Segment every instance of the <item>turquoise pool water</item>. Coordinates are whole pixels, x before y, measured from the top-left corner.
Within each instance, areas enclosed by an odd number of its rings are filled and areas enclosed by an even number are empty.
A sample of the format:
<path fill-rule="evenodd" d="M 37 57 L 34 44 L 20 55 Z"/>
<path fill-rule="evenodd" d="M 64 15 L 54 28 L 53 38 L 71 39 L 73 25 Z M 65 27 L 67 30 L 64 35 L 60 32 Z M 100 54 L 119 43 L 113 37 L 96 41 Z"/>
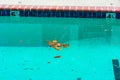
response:
<path fill-rule="evenodd" d="M 120 21 L 115 19 L 87 19 L 61 18 L 31 18 L 9 17 L 0 17 L 0 80 L 115 80 L 114 77 L 113 67 L 112 63 L 112 59 L 120 59 L 119 52 L 120 54 Z M 64 43 L 68 43 L 71 45 L 67 48 L 63 48 L 61 51 L 56 50 L 48 45 L 47 40 L 57 40 L 60 42 Z M 56 56 L 61 56 L 61 58 L 53 58 Z"/>

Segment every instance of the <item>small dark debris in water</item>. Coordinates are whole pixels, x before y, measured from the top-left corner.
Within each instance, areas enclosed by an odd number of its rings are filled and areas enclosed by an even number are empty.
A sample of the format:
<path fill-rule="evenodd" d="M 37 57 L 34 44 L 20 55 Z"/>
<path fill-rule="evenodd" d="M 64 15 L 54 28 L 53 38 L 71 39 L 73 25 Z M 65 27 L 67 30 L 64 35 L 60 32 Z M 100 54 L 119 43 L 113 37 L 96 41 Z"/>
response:
<path fill-rule="evenodd" d="M 81 78 L 77 78 L 77 80 L 83 80 Z"/>
<path fill-rule="evenodd" d="M 97 73 L 95 72 L 94 72 L 95 74 Z"/>
<path fill-rule="evenodd" d="M 61 56 L 54 56 L 54 58 L 61 58 Z"/>
<path fill-rule="evenodd" d="M 75 69 L 70 70 L 73 72 L 74 70 Z"/>
<path fill-rule="evenodd" d="M 35 70 L 32 68 L 24 68 L 24 70 Z"/>
<path fill-rule="evenodd" d="M 24 68 L 24 70 L 28 70 L 28 68 Z"/>
<path fill-rule="evenodd" d="M 24 62 L 28 62 L 28 60 L 24 60 Z"/>
<path fill-rule="evenodd" d="M 48 62 L 48 64 L 51 64 L 51 62 Z"/>
<path fill-rule="evenodd" d="M 26 65 L 24 62 L 22 65 Z"/>
<path fill-rule="evenodd" d="M 32 68 L 30 68 L 30 70 L 35 70 Z"/>

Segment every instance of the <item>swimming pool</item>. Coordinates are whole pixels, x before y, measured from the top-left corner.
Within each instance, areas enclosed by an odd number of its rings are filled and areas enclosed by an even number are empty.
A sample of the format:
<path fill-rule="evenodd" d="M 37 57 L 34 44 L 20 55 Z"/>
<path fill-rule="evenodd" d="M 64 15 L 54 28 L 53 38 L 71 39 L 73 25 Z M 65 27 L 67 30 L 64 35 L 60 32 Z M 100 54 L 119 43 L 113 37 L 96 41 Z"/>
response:
<path fill-rule="evenodd" d="M 0 79 L 3 80 L 62 80 L 60 79 L 67 80 L 114 80 L 114 74 L 112 60 L 115 59 L 120 59 L 119 52 L 120 54 L 120 21 L 117 19 L 106 19 L 74 18 L 48 18 L 26 17 L 28 18 L 22 17 L 0 17 L 0 71 Z M 71 45 L 67 48 L 64 48 L 60 51 L 48 46 L 47 40 L 57 40 L 60 42 L 64 43 L 68 43 Z M 54 57 L 57 56 L 62 56 L 58 58 Z"/>

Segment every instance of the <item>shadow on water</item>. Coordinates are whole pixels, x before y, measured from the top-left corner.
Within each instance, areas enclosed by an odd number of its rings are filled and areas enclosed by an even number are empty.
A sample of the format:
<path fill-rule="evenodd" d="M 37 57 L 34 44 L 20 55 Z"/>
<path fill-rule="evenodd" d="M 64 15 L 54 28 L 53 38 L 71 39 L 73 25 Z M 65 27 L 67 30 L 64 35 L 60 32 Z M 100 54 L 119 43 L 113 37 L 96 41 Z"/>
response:
<path fill-rule="evenodd" d="M 60 42 L 65 43 L 63 42 L 68 42 L 69 40 L 69 28 L 65 26 L 64 27 L 60 27 L 64 25 L 52 25 L 48 24 L 50 25 L 33 24 L 9 24 L 5 23 L 7 24 L 0 24 L 1 28 L 0 26 L 0 46 L 7 46 L 14 47 L 12 46 L 21 47 L 46 47 L 48 46 L 48 42 L 46 41 L 51 40 L 49 41 L 54 40 L 58 40 Z"/>
<path fill-rule="evenodd" d="M 107 27 L 93 26 L 92 27 L 86 26 L 77 26 L 77 28 L 73 30 L 72 29 L 70 25 L 65 26 L 59 25 L 60 26 L 54 25 L 37 25 L 37 24 L 32 27 L 31 27 L 30 23 L 28 26 L 28 24 L 23 26 L 23 24 L 15 25 L 15 23 L 13 27 L 13 24 L 9 24 L 9 26 L 4 25 L 7 27 L 4 27 L 1 23 L 1 27 L 2 26 L 0 30 L 1 30 L 0 33 L 0 46 L 18 47 L 48 47 L 48 42 L 47 42 L 48 40 L 52 41 L 53 40 L 57 40 L 62 43 L 69 43 L 73 41 L 79 41 L 87 39 L 100 38 L 101 38 L 105 39 L 107 43 L 110 42 L 111 38 L 111 28 L 109 27 L 105 28 Z"/>
<path fill-rule="evenodd" d="M 73 41 L 80 41 L 92 39 L 96 38 L 96 42 L 97 41 L 102 38 L 107 43 L 111 43 L 119 40 L 120 38 L 118 28 L 120 27 L 116 27 L 112 25 L 107 24 L 107 21 L 102 19 L 97 20 L 81 19 L 47 19 L 49 20 L 43 19 L 35 19 L 31 20 L 24 18 L 26 19 L 20 19 L 20 21 L 16 22 L 14 22 L 14 21 L 10 23 L 4 22 L 5 23 L 0 23 L 0 46 L 17 47 L 48 47 L 48 45 L 47 41 L 50 40 L 57 40 L 62 43 L 69 43 Z M 36 21 L 33 21 L 34 20 Z"/>

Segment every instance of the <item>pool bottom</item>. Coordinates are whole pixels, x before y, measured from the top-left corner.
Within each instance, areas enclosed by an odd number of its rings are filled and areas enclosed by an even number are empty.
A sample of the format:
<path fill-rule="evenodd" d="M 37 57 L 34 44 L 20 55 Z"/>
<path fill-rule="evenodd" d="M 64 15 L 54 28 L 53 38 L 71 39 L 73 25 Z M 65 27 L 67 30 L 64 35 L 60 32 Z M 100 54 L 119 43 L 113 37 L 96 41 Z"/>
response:
<path fill-rule="evenodd" d="M 104 44 L 91 45 L 85 44 L 83 45 L 82 43 L 79 47 L 73 44 L 78 42 L 76 40 L 75 42 L 71 42 L 72 47 L 71 45 L 69 48 L 58 51 L 52 48 L 48 47 L 0 47 L 0 53 L 1 51 L 0 58 L 0 79 L 3 80 L 62 80 L 60 79 L 67 80 L 79 80 L 80 78 L 83 80 L 114 80 L 114 75 L 112 63 L 112 59 L 120 59 L 119 55 L 120 51 L 119 46 L 116 46 Z M 53 58 L 56 56 L 62 56 L 59 58 Z"/>
<path fill-rule="evenodd" d="M 0 79 L 3 80 L 64 80 L 80 80 L 78 79 L 85 80 L 114 80 L 114 74 L 113 70 L 112 59 L 120 59 L 119 55 L 120 51 L 120 37 L 119 30 L 120 21 L 116 20 L 104 19 L 77 19 L 49 18 L 18 18 L 6 17 L 3 21 L 3 17 L 0 18 L 1 32 L 0 30 L 1 36 L 1 42 L 0 40 L 1 45 L 6 45 L 0 47 Z M 70 43 L 70 47 L 59 51 L 49 47 L 46 41 L 47 40 L 54 40 L 52 39 L 56 39 L 61 42 L 68 42 Z M 29 46 L 37 45 L 37 47 L 18 47 L 20 45 L 31 45 Z M 39 46 L 41 45 L 44 40 L 45 46 L 43 47 Z M 56 56 L 62 56 L 59 58 L 53 58 Z M 17 44 L 17 47 L 10 47 L 12 46 L 10 45 L 16 46 Z M 73 41 L 75 40 L 80 40 L 78 41 Z M 62 30 L 65 29 L 67 30 Z M 65 34 L 68 33 L 70 34 Z"/>

